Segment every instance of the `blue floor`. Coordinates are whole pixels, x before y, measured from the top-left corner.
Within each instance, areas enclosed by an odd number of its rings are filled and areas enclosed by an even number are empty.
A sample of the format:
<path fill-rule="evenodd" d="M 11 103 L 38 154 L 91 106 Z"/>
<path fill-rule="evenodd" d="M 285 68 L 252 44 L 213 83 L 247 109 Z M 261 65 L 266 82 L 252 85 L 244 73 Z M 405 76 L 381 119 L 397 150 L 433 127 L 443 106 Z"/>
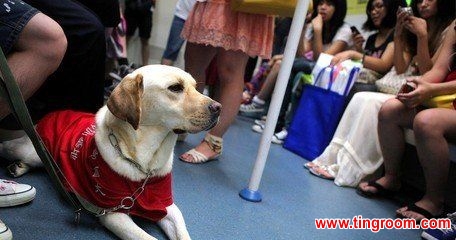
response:
<path fill-rule="evenodd" d="M 176 160 L 174 166 L 174 192 L 175 202 L 180 208 L 186 221 L 192 239 L 213 240 L 232 239 L 236 240 L 279 239 L 289 240 L 300 239 L 419 239 L 421 230 L 382 230 L 376 234 L 368 230 L 316 230 L 314 223 L 314 218 L 351 218 L 360 214 L 365 218 L 394 218 L 394 211 L 399 207 L 397 203 L 389 200 L 371 200 L 358 196 L 354 189 L 338 187 L 331 181 L 318 178 L 308 173 L 302 166 L 305 160 L 277 145 L 272 145 L 259 190 L 263 196 L 263 201 L 259 203 L 248 202 L 238 197 L 238 192 L 247 186 L 256 156 L 261 135 L 250 131 L 252 120 L 239 116 L 225 136 L 224 153 L 220 160 L 201 165 L 189 164 Z M 116 239 L 116 237 L 99 225 L 96 218 L 85 214 L 78 225 L 73 224 L 72 208 L 60 198 L 52 187 L 46 173 L 39 169 L 17 180 L 35 186 L 37 190 L 37 198 L 29 205 L 0 209 L 0 218 L 12 229 L 15 240 L 28 239 Z M 203 133 L 195 135 L 190 135 L 185 142 L 178 143 L 175 150 L 176 155 L 196 145 L 202 139 Z M 167 239 L 158 227 L 153 224 L 140 219 L 136 219 L 139 225 L 158 239 Z M 5 170 L 1 169 L 0 178 L 5 178 Z"/>

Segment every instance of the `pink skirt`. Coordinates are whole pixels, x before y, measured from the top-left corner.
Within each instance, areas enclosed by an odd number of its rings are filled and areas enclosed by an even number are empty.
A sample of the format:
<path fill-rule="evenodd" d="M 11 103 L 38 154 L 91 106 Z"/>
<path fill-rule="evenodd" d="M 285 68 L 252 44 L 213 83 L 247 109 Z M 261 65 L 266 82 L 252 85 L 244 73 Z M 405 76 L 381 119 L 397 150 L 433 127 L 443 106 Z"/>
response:
<path fill-rule="evenodd" d="M 273 37 L 274 20 L 273 17 L 259 14 L 251 14 L 232 11 L 230 5 L 229 0 L 209 0 L 205 2 L 197 2 L 189 16 L 182 32 L 182 36 L 189 42 L 217 47 L 221 47 L 227 50 L 239 50 L 250 56 L 258 56 L 265 59 L 269 59 L 271 57 Z"/>

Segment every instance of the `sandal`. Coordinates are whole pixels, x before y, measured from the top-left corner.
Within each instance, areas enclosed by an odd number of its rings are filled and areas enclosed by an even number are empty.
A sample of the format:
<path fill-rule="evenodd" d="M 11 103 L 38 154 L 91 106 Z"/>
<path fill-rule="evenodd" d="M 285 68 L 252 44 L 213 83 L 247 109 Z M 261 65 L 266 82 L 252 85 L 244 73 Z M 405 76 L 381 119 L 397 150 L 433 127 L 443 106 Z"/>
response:
<path fill-rule="evenodd" d="M 318 165 L 313 162 L 308 162 L 304 164 L 303 163 L 303 167 L 309 170 L 314 167 L 320 166 Z"/>
<path fill-rule="evenodd" d="M 441 215 L 434 215 L 425 209 L 416 205 L 417 204 L 413 203 L 406 206 L 408 209 L 403 212 L 408 211 L 409 211 L 417 213 L 423 216 L 424 218 L 419 219 L 415 219 L 417 222 L 418 224 L 422 219 L 427 218 L 425 219 L 439 218 L 443 216 Z M 399 218 L 409 218 L 400 212 L 396 212 L 396 216 Z"/>
<path fill-rule="evenodd" d="M 328 166 L 321 166 L 315 165 L 314 167 L 310 168 L 309 167 L 309 172 L 316 176 L 324 179 L 333 180 L 335 179 L 335 177 L 330 170 Z"/>
<path fill-rule="evenodd" d="M 222 152 L 223 146 L 223 139 L 219 137 L 207 133 L 205 137 L 202 142 L 204 142 L 208 145 L 210 149 L 216 153 L 216 155 L 209 157 L 206 156 L 200 152 L 199 152 L 194 148 L 186 152 L 179 157 L 180 160 L 187 163 L 195 163 L 193 164 L 203 163 L 214 160 L 218 159 Z M 189 158 L 184 158 L 183 156 L 185 155 L 189 155 L 194 160 L 189 162 Z"/>
<path fill-rule="evenodd" d="M 369 181 L 367 186 L 373 187 L 377 190 L 376 192 L 366 191 L 362 189 L 358 186 L 356 193 L 363 197 L 370 198 L 382 197 L 387 198 L 392 196 L 397 193 L 397 191 L 389 190 L 384 187 L 376 182 L 375 180 L 370 180 L 372 181 Z"/>

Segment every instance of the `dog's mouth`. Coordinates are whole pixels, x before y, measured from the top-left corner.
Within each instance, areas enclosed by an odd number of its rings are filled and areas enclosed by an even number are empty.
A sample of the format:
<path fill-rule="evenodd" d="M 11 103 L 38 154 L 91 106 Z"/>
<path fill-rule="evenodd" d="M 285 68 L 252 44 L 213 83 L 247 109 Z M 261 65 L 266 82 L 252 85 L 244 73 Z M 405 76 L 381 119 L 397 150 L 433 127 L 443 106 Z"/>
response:
<path fill-rule="evenodd" d="M 189 132 L 190 133 L 196 133 L 202 131 L 206 131 L 212 129 L 218 122 L 219 118 L 218 114 L 217 116 L 213 116 L 209 121 L 207 121 L 204 123 L 200 122 L 194 123 L 191 124 L 196 128 L 192 129 L 187 129 L 177 128 L 171 130 L 176 134 L 181 134 Z"/>
<path fill-rule="evenodd" d="M 209 125 L 203 130 L 206 131 L 212 129 L 218 122 L 219 118 L 218 114 L 216 117 L 212 117 Z"/>
<path fill-rule="evenodd" d="M 176 134 L 183 134 L 187 132 L 186 130 L 180 129 L 173 129 L 173 132 Z"/>

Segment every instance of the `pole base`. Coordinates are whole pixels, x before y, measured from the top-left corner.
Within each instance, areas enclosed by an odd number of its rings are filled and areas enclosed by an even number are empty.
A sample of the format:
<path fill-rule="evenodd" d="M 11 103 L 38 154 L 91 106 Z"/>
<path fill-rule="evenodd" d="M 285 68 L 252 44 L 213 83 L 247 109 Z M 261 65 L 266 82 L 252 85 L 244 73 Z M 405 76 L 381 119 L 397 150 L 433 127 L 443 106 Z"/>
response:
<path fill-rule="evenodd" d="M 260 192 L 251 190 L 247 188 L 245 188 L 239 192 L 239 196 L 243 199 L 252 202 L 260 202 L 262 201 L 262 197 Z"/>

